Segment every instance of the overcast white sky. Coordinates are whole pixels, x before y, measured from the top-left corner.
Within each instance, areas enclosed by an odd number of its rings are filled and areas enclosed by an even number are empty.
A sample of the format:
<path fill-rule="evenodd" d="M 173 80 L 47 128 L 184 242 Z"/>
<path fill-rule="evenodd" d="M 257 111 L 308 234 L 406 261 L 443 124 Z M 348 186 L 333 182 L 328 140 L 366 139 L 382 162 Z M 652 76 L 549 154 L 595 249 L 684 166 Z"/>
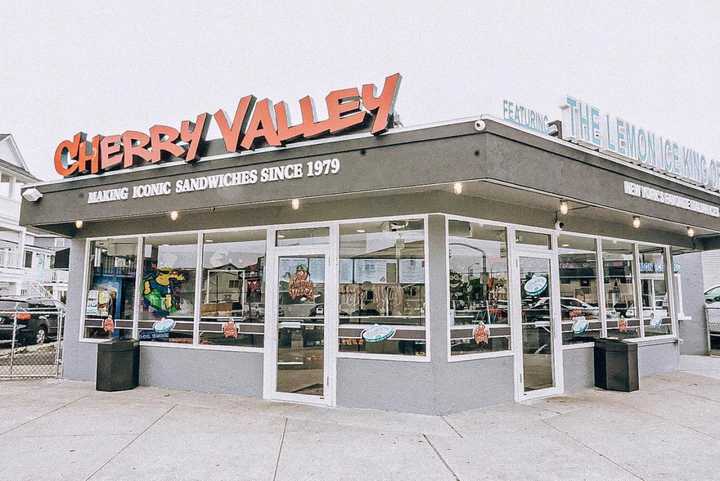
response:
<path fill-rule="evenodd" d="M 404 76 L 396 108 L 406 126 L 488 113 L 501 116 L 501 99 L 510 98 L 555 115 L 565 93 L 588 100 L 601 108 L 720 160 L 720 2 L 569 1 L 565 2 L 503 1 L 432 2 L 410 1 L 203 1 L 4 1 L 0 9 L 0 131 L 13 133 L 33 173 L 44 178 L 56 177 L 51 161 L 56 144 L 81 129 L 90 135 L 121 133 L 126 129 L 145 130 L 157 122 L 177 126 L 181 120 L 221 108 L 233 113 L 239 98 L 250 93 L 276 101 L 286 100 L 297 113 L 296 100 L 308 93 L 321 100 L 329 90 L 371 83 L 381 84 L 385 76 L 398 71 Z M 211 129 L 209 139 L 219 136 Z"/>

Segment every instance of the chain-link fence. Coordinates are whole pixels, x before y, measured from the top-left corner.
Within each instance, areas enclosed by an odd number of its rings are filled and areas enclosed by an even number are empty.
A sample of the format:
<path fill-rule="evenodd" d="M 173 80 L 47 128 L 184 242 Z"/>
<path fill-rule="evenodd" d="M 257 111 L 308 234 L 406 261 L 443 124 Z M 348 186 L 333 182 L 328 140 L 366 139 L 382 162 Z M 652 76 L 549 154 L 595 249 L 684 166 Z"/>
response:
<path fill-rule="evenodd" d="M 720 355 L 720 305 L 718 306 L 705 306 L 705 312 L 707 328 L 707 342 L 709 354 L 714 355 Z"/>
<path fill-rule="evenodd" d="M 61 376 L 62 356 L 62 343 L 65 314 L 65 308 L 61 303 L 52 299 L 36 298 L 0 299 L 0 379 L 19 378 L 56 377 Z"/>

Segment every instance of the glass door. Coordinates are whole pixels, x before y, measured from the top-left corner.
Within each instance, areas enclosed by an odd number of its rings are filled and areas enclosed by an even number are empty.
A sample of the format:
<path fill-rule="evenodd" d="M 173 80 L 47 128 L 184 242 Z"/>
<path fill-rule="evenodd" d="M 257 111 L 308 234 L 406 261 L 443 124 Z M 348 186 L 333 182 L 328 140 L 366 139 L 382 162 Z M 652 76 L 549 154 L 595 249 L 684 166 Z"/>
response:
<path fill-rule="evenodd" d="M 278 256 L 277 295 L 277 330 L 276 387 L 277 392 L 322 397 L 324 393 L 325 299 L 325 255 L 320 255 L 294 256 Z"/>
<path fill-rule="evenodd" d="M 335 344 L 331 341 L 336 323 L 332 307 L 333 273 L 329 267 L 329 249 L 324 246 L 304 246 L 274 247 L 269 248 L 266 304 L 264 398 L 331 405 L 334 401 L 334 358 L 332 350 Z"/>
<path fill-rule="evenodd" d="M 548 253 L 518 252 L 516 256 L 516 278 L 514 284 L 515 313 L 516 323 L 520 325 L 519 333 L 521 341 L 516 352 L 519 357 L 518 361 L 520 389 L 520 399 L 525 398 L 553 394 L 560 390 L 558 376 L 561 367 L 560 344 L 558 340 L 559 324 L 556 289 L 552 254 Z"/>

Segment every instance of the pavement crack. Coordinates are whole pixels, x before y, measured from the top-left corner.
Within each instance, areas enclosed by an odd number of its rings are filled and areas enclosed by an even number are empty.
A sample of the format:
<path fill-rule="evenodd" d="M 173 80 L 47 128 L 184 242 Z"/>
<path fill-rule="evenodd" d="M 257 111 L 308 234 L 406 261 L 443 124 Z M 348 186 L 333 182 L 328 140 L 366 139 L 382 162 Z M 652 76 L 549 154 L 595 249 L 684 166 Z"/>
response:
<path fill-rule="evenodd" d="M 423 433 L 422 435 L 433 450 L 438 457 L 442 462 L 453 477 L 457 481 L 461 481 L 459 477 L 452 468 L 449 464 L 444 458 L 436 447 L 432 443 L 427 435 Z"/>
<path fill-rule="evenodd" d="M 81 400 L 89 397 L 90 395 L 88 394 L 68 402 L 56 408 L 46 412 L 36 417 L 31 419 L 0 433 L 0 437 L 1 436 L 16 430 L 20 428 L 41 418 L 56 412 L 72 404 Z"/>
<path fill-rule="evenodd" d="M 285 420 L 280 444 L 276 461 L 275 469 L 274 470 L 273 481 L 276 481 L 278 470 L 285 438 L 287 427 L 288 422 L 288 418 L 286 416 Z"/>
<path fill-rule="evenodd" d="M 85 481 L 89 481 L 91 479 L 100 471 L 128 448 L 144 434 L 178 406 L 177 404 L 174 404 L 144 429 L 140 433 L 127 443 L 118 451 L 113 455 L 104 463 L 92 473 L 87 477 Z"/>
<path fill-rule="evenodd" d="M 600 452 L 583 442 L 579 439 L 572 435 L 568 432 L 564 431 L 557 427 L 552 424 L 545 419 L 541 419 L 541 423 L 542 422 L 552 429 L 566 436 L 576 443 L 582 446 L 613 464 L 624 471 L 625 471 L 634 477 L 642 481 L 645 481 L 644 478 L 634 472 L 621 464 L 617 462 L 608 456 Z"/>
<path fill-rule="evenodd" d="M 450 423 L 445 416 L 440 416 L 447 425 L 462 439 L 463 437 L 461 433 L 455 428 L 455 426 Z"/>

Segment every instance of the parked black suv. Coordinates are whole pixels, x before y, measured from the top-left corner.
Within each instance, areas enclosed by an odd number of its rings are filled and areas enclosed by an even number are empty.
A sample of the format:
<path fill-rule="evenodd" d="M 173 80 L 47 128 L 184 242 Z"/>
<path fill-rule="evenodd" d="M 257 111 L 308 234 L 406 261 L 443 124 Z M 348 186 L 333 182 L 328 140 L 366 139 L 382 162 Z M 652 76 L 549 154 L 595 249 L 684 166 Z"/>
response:
<path fill-rule="evenodd" d="M 23 345 L 42 344 L 57 336 L 59 302 L 53 299 L 13 297 L 0 297 L 0 340 L 11 340 L 15 313 L 17 313 L 17 327 L 16 342 Z"/>

